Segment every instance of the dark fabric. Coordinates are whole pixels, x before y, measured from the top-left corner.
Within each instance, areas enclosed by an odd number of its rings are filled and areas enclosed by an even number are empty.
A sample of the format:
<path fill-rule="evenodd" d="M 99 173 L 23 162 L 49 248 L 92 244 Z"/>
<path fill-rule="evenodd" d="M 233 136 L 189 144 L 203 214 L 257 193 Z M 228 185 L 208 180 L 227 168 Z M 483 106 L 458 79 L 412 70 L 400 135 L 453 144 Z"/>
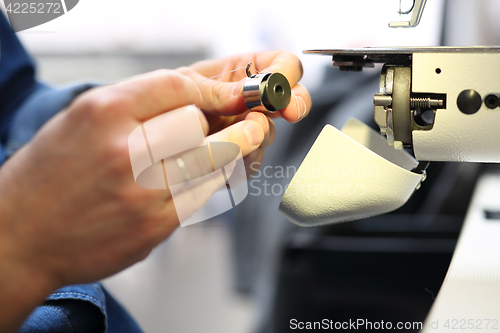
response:
<path fill-rule="evenodd" d="M 52 332 L 57 333 L 62 332 L 80 333 L 93 332 L 97 333 L 106 332 L 106 297 L 102 288 L 98 283 L 64 287 L 60 289 L 48 296 L 44 304 L 36 308 L 20 329 L 18 333 L 39 333 Z"/>
<path fill-rule="evenodd" d="M 103 288 L 104 293 L 106 297 L 107 320 L 108 328 L 107 333 L 141 333 L 143 332 L 136 322 L 114 298 Z"/>
<path fill-rule="evenodd" d="M 87 284 L 68 286 L 60 289 L 48 296 L 45 303 L 37 308 L 25 322 L 18 333 L 105 333 L 141 333 L 143 332 L 134 320 L 114 298 L 98 283 Z"/>
<path fill-rule="evenodd" d="M 35 88 L 35 68 L 33 62 L 26 52 L 13 32 L 5 16 L 0 13 L 0 164 L 5 158 L 3 147 L 6 137 L 6 132 L 10 125 L 14 113 L 19 106 L 31 93 Z"/>

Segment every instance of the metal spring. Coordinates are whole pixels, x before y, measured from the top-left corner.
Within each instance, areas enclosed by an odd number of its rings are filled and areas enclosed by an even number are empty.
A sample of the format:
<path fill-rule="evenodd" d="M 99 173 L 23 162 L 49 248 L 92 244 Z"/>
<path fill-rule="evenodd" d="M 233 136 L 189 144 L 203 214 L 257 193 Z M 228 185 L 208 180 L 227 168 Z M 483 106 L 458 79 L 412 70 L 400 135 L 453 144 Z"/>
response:
<path fill-rule="evenodd" d="M 410 104 L 411 108 L 436 108 L 443 107 L 445 101 L 436 99 L 432 99 L 428 97 L 429 98 L 411 98 L 410 100 Z"/>

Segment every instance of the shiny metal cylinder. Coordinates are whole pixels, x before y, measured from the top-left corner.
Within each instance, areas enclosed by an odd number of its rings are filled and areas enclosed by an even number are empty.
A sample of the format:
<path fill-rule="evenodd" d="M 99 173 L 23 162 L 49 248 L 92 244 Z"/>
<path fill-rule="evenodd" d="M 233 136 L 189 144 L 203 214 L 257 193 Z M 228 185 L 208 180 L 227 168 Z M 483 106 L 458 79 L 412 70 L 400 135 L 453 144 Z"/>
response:
<path fill-rule="evenodd" d="M 269 74 L 258 74 L 247 78 L 247 80 L 244 85 L 243 90 L 243 94 L 244 100 L 248 109 L 252 110 L 254 108 L 262 105 L 263 106 L 261 101 L 260 94 L 260 85 L 265 75 Z"/>

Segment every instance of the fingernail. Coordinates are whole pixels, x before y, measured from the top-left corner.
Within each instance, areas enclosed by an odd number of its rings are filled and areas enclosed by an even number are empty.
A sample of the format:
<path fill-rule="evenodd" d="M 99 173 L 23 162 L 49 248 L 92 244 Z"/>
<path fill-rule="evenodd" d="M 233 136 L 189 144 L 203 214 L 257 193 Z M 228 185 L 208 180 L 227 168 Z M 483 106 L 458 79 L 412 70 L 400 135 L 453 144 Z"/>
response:
<path fill-rule="evenodd" d="M 234 89 L 233 87 L 232 95 L 235 96 L 239 95 L 243 91 L 243 87 L 246 80 L 246 78 L 245 78 L 234 84 Z"/>
<path fill-rule="evenodd" d="M 249 123 L 245 125 L 244 129 L 244 133 L 250 145 L 255 146 L 259 145 L 263 142 L 264 138 L 264 132 L 261 125 L 256 122 L 252 121 L 249 122 Z"/>
<path fill-rule="evenodd" d="M 301 120 L 305 117 L 307 110 L 305 101 L 302 98 L 298 96 L 296 96 L 296 103 L 298 112 L 297 113 L 297 122 Z"/>

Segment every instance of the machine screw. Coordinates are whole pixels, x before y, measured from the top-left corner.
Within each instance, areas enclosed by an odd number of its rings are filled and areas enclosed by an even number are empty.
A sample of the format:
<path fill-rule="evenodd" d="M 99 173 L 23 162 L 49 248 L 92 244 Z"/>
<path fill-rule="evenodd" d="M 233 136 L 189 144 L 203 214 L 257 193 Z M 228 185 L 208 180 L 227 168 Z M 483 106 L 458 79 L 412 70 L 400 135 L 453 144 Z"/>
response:
<path fill-rule="evenodd" d="M 426 108 L 430 109 L 441 108 L 444 106 L 444 101 L 439 99 L 432 99 L 429 97 L 425 98 L 410 98 L 410 106 L 412 109 L 421 108 Z M 392 96 L 388 95 L 380 94 L 375 94 L 373 100 L 374 106 L 388 106 L 392 104 Z"/>
<path fill-rule="evenodd" d="M 443 100 L 427 98 L 411 98 L 410 100 L 410 104 L 411 108 L 415 109 L 416 108 L 427 108 L 431 109 L 436 108 L 442 108 L 444 104 Z"/>

